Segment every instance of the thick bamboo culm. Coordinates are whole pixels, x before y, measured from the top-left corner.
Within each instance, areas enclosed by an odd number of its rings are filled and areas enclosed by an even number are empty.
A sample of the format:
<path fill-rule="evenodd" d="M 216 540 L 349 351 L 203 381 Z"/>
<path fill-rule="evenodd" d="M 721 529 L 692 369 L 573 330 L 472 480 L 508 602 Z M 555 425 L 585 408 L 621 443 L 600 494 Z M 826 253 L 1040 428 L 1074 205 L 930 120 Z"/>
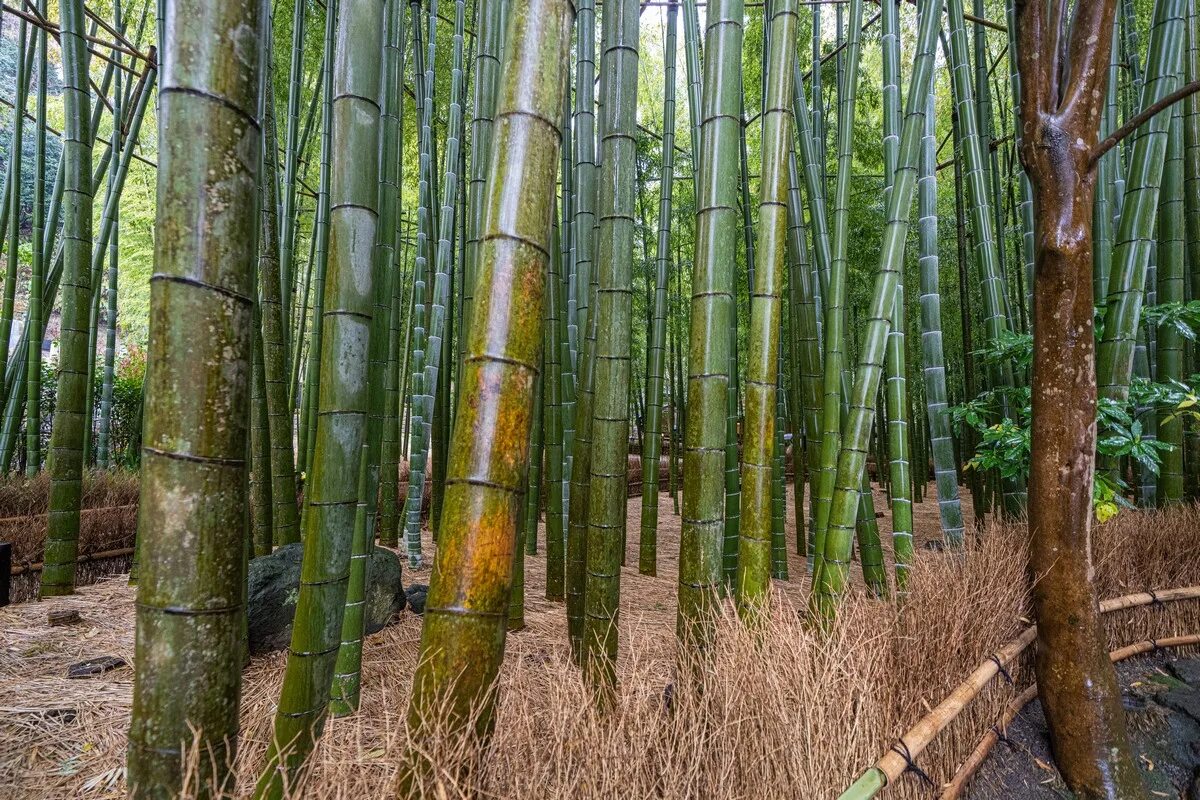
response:
<path fill-rule="evenodd" d="M 925 749 L 992 680 L 1018 658 L 1036 637 L 1036 626 L 1031 625 L 1021 635 L 1004 646 L 983 662 L 948 696 L 929 713 L 899 738 L 889 751 L 867 770 L 840 796 L 839 800 L 866 800 L 873 797 L 901 776 Z M 1136 593 L 1100 602 L 1101 614 L 1155 604 L 1200 598 L 1200 585 L 1166 590 Z"/>
<path fill-rule="evenodd" d="M 964 762 L 940 796 L 940 800 L 957 800 L 997 742 L 1001 740 L 1001 733 L 1029 703 L 1037 697 L 1037 685 L 1029 687 L 1019 695 L 1005 708 L 996 724 L 985 733 L 976 748 Z M 1200 645 L 1200 633 L 1167 638 L 1144 640 L 1110 652 L 1110 659 L 1115 663 L 1140 655 L 1163 649 Z"/>

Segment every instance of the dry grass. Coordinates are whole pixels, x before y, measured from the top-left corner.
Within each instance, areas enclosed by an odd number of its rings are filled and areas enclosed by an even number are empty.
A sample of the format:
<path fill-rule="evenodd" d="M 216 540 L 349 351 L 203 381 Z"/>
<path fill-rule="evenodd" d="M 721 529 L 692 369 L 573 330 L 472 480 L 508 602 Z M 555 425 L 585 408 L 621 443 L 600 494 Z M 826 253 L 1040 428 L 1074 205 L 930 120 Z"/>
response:
<path fill-rule="evenodd" d="M 910 597 L 901 605 L 852 595 L 829 632 L 814 630 L 801 614 L 808 588 L 800 580 L 777 584 L 772 616 L 761 632 L 749 633 L 729 615 L 721 620 L 714 652 L 697 681 L 677 679 L 673 643 L 676 521 L 663 494 L 659 579 L 624 571 L 619 695 L 609 712 L 597 712 L 567 655 L 563 607 L 543 601 L 544 559 L 529 559 L 526 630 L 510 636 L 500 682 L 497 732 L 487 751 L 436 738 L 428 754 L 437 770 L 426 797 L 831 798 L 989 654 L 1024 628 L 1028 604 L 1022 529 L 990 528 L 964 555 L 921 552 Z M 128 667 L 89 681 L 65 681 L 65 665 L 100 653 L 132 658 L 132 592 L 120 580 L 109 580 L 72 597 L 0 610 L 0 796 L 120 797 L 132 674 Z M 361 799 L 390 797 L 406 750 L 404 719 L 421 621 L 407 614 L 365 645 L 363 709 L 353 718 L 331 721 L 301 797 Z M 1104 596 L 1200 583 L 1200 511 L 1127 515 L 1096 532 L 1097 580 Z M 936 782 L 946 782 L 1002 708 L 1030 678 L 1027 665 L 1013 670 L 1016 688 L 998 680 L 919 759 Z M 256 659 L 245 674 L 239 786 L 248 790 L 261 766 L 285 658 L 278 654 Z M 1121 613 L 1110 624 L 1114 644 L 1200 630 L 1200 603 L 1186 602 Z M 46 610 L 74 606 L 85 616 L 83 629 L 47 628 Z M 931 792 L 910 775 L 889 791 L 896 797 L 925 798 Z M 636 564 L 636 523 L 630 527 L 630 564 Z M 792 556 L 793 575 L 800 575 L 800 561 Z M 671 711 L 663 697 L 671 684 Z M 641 506 L 630 502 L 632 520 Z"/>

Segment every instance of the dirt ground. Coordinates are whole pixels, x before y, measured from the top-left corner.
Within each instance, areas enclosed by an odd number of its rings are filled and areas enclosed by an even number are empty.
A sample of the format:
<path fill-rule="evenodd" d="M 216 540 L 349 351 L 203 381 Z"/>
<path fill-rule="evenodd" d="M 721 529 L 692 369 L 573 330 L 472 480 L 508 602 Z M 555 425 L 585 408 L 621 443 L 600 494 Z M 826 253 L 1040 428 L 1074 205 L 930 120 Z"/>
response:
<path fill-rule="evenodd" d="M 621 611 L 623 627 L 628 625 L 629 631 L 622 630 L 622 642 L 631 634 L 631 648 L 622 648 L 622 654 L 633 650 L 641 653 L 672 650 L 676 611 L 676 593 L 681 517 L 676 515 L 669 492 L 661 491 L 658 498 L 657 577 L 642 576 L 638 570 L 642 497 L 631 497 L 627 504 L 627 528 L 626 557 L 621 580 Z M 546 568 L 544 545 L 546 528 L 544 518 L 539 522 L 537 554 L 526 558 L 525 573 L 525 606 L 527 619 L 534 615 L 545 615 L 566 634 L 566 621 L 561 604 L 545 600 Z M 794 485 L 788 483 L 785 531 L 788 547 L 788 580 L 774 580 L 775 589 L 799 607 L 807 602 L 810 586 L 806 559 L 797 551 L 794 506 Z M 931 482 L 927 487 L 925 502 L 913 503 L 914 549 L 942 541 L 942 535 L 935 487 Z M 873 486 L 875 509 L 886 563 L 892 564 L 891 514 L 886 493 L 877 484 Z M 404 584 L 429 582 L 430 563 L 427 558 L 421 570 L 405 570 Z M 974 520 L 969 491 L 960 486 L 964 522 L 969 530 Z M 424 531 L 424 553 L 432 554 L 429 532 Z M 862 572 L 852 569 L 851 578 L 862 586 Z M 805 494 L 805 524 L 809 518 L 809 497 Z"/>
<path fill-rule="evenodd" d="M 1200 659 L 1163 651 L 1117 665 L 1135 760 L 1151 797 L 1200 800 Z M 1006 728 L 1005 735 L 975 776 L 966 795 L 969 800 L 1057 800 L 1072 796 L 1055 767 L 1049 744 L 1046 720 L 1040 704 L 1035 698 Z"/>

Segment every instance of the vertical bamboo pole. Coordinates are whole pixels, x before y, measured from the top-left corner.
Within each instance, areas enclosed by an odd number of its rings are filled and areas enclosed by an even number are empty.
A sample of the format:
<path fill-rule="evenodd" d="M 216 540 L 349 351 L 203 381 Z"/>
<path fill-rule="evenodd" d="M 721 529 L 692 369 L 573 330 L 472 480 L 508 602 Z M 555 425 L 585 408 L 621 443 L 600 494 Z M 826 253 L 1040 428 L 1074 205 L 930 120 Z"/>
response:
<path fill-rule="evenodd" d="M 167 0 L 163 35 L 168 54 L 159 104 L 159 215 L 152 294 L 139 526 L 140 552 L 132 723 L 129 735 L 128 782 L 133 798 L 178 796 L 187 784 L 202 798 L 230 791 L 237 738 L 246 581 L 246 462 L 253 324 L 256 215 L 252 213 L 258 188 L 260 134 L 258 129 L 259 47 L 241 48 L 246 36 L 255 44 L 267 17 L 264 3 L 252 0 L 224 3 L 215 9 L 198 0 Z M 86 274 L 90 234 L 75 216 L 90 199 L 76 177 L 68 188 L 67 233 L 75 274 Z M 68 69 L 69 97 L 68 146 L 85 156 L 87 139 L 78 128 L 87 117 L 86 72 Z M 84 63 L 83 2 L 61 2 L 63 45 L 70 65 Z M 195 754 L 207 768 L 188 775 L 189 754 Z M 88 290 L 70 284 L 66 297 Z"/>
<path fill-rule="evenodd" d="M 568 53 L 573 9 L 566 0 L 532 0 L 512 7 L 496 113 L 484 225 L 478 257 L 478 278 L 460 402 L 448 472 L 445 514 L 430 587 L 409 720 L 417 765 L 403 776 L 400 793 L 407 797 L 422 797 L 425 776 L 419 748 L 428 725 L 460 732 L 473 723 L 476 733 L 486 735 L 492 728 L 493 683 L 502 659 L 514 547 L 516 543 L 532 419 L 533 392 L 542 337 L 542 303 L 554 205 L 553 193 L 531 190 L 553 185 L 561 134 L 552 121 L 560 111 L 563 87 L 559 70 Z"/>

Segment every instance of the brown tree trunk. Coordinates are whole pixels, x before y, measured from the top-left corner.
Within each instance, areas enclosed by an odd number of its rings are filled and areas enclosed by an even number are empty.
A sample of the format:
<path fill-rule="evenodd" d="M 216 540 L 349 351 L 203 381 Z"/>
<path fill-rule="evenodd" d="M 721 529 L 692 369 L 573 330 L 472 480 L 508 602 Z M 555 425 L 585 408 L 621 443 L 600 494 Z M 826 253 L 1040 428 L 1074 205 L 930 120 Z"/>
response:
<path fill-rule="evenodd" d="M 1060 22 L 1069 9 L 1067 0 L 1026 0 L 1018 2 L 1022 124 L 1024 132 L 1021 156 L 1034 189 L 1036 255 L 1033 303 L 1032 462 L 1028 494 L 1034 607 L 1038 633 L 1035 670 L 1056 761 L 1065 781 L 1078 797 L 1129 800 L 1146 796 L 1130 750 L 1116 674 L 1107 655 L 1092 576 L 1091 533 L 1096 430 L 1096 380 L 1094 354 L 1092 278 L 1092 212 L 1095 182 L 1092 153 L 1096 146 L 1110 55 L 1114 0 L 1077 3 L 1074 24 L 1065 28 Z"/>

